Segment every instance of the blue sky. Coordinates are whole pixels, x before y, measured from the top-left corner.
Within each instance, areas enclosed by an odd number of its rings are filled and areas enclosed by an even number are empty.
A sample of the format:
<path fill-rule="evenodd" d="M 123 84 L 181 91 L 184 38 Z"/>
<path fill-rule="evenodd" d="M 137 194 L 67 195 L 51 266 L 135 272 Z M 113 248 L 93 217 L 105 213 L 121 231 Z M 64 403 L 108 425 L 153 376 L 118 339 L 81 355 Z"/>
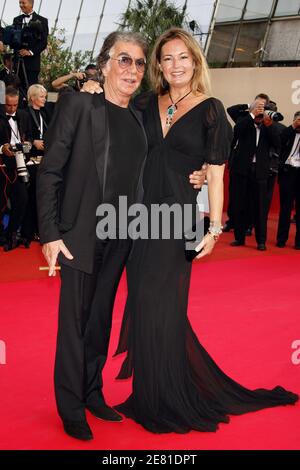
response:
<path fill-rule="evenodd" d="M 77 31 L 78 34 L 74 43 L 74 50 L 81 49 L 92 49 L 93 42 L 103 4 L 103 0 L 84 0 Z M 115 29 L 120 18 L 120 14 L 126 10 L 128 4 L 128 0 L 107 0 L 101 28 L 101 34 L 96 48 L 100 48 L 103 36 Z M 188 0 L 188 14 L 189 20 L 196 20 L 201 27 L 203 33 L 207 31 L 211 16 L 214 0 Z M 58 26 L 65 29 L 67 36 L 72 36 L 79 10 L 81 0 L 63 0 L 60 15 Z M 53 25 L 58 11 L 60 0 L 35 0 L 35 10 L 40 10 L 40 14 L 47 17 L 51 25 Z M 2 22 L 7 24 L 11 24 L 13 17 L 19 14 L 19 4 L 18 0 L 0 0 L 0 13 L 2 13 L 5 5 Z M 185 1 L 179 0 L 172 0 L 178 6 L 182 6 Z"/>

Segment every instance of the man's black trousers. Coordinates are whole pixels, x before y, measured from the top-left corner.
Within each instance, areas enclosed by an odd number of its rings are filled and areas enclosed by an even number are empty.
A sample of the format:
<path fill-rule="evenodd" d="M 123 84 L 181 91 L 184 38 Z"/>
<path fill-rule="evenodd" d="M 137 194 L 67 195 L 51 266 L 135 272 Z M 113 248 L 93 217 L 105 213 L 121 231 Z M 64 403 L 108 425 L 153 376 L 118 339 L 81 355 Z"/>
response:
<path fill-rule="evenodd" d="M 96 407 L 105 403 L 102 391 L 102 370 L 106 361 L 112 322 L 112 314 L 116 291 L 131 248 L 131 240 L 111 240 L 103 241 L 97 240 L 94 269 L 92 275 L 61 265 L 61 285 L 58 332 L 55 368 L 55 390 L 57 406 L 59 414 L 63 420 L 80 421 L 85 419 L 85 406 L 91 406 Z"/>

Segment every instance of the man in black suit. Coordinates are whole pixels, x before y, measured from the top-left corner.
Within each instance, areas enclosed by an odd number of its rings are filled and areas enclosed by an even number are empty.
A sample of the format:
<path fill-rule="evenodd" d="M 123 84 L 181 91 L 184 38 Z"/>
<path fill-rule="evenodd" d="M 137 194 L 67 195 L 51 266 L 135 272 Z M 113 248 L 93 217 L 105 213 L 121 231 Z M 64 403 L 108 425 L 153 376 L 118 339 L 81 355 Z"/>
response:
<path fill-rule="evenodd" d="M 16 52 L 15 62 L 15 66 L 22 84 L 22 88 L 25 92 L 30 85 L 38 83 L 41 61 L 41 52 L 47 48 L 47 40 L 49 32 L 48 27 L 48 20 L 33 11 L 34 0 L 20 0 L 19 3 L 23 14 L 15 18 L 13 22 L 14 26 L 18 28 L 26 29 L 26 43 L 20 50 Z M 25 75 L 22 63 L 24 64 L 26 75 Z"/>
<path fill-rule="evenodd" d="M 19 78 L 15 75 L 13 68 L 14 64 L 13 63 L 13 57 L 11 53 L 9 55 L 8 53 L 3 55 L 3 63 L 4 67 L 3 68 L 0 72 L 0 81 L 4 81 L 5 85 L 8 86 L 13 86 L 13 87 L 18 89 L 20 86 L 20 82 Z"/>
<path fill-rule="evenodd" d="M 6 233 L 6 241 L 4 245 L 4 250 L 9 251 L 17 247 L 18 243 L 17 235 L 17 231 L 21 225 L 25 214 L 28 200 L 28 193 L 26 185 L 17 174 L 16 161 L 15 154 L 12 147 L 19 143 L 32 140 L 30 119 L 25 111 L 18 110 L 19 96 L 19 91 L 11 87 L 7 87 L 6 92 L 6 105 L 0 105 L 0 164 L 2 165 L 0 173 L 0 210 L 3 214 L 7 206 L 8 197 L 10 199 L 11 209 L 9 223 Z"/>
<path fill-rule="evenodd" d="M 63 423 L 65 432 L 73 437 L 89 441 L 93 436 L 86 419 L 86 409 L 99 418 L 110 421 L 121 421 L 121 416 L 106 404 L 102 392 L 102 370 L 106 360 L 110 333 L 113 304 L 117 286 L 131 247 L 130 239 L 100 239 L 96 237 L 97 207 L 103 202 L 110 202 L 120 194 L 121 187 L 137 201 L 141 190 L 141 173 L 147 151 L 146 136 L 141 122 L 141 118 L 129 103 L 131 96 L 139 86 L 144 74 L 146 51 L 146 44 L 138 34 L 120 32 L 109 35 L 106 39 L 99 57 L 99 65 L 105 77 L 104 87 L 105 95 L 83 93 L 67 94 L 60 98 L 45 140 L 45 155 L 39 169 L 37 185 L 37 194 L 40 237 L 44 244 L 43 251 L 50 268 L 49 275 L 54 275 L 57 257 L 61 265 L 61 287 L 58 336 L 55 369 L 55 392 L 58 411 Z M 123 161 L 124 166 L 122 175 L 118 170 Z M 122 130 L 125 126 L 130 134 L 124 135 Z"/>
<path fill-rule="evenodd" d="M 231 202 L 234 221 L 234 226 L 235 240 L 230 244 L 233 246 L 240 246 L 245 244 L 245 235 L 247 227 L 247 220 L 249 208 L 248 205 L 249 196 L 251 201 L 253 222 L 255 230 L 255 234 L 258 250 L 262 251 L 266 251 L 267 224 L 268 202 L 268 180 L 270 168 L 270 153 L 271 149 L 275 149 L 279 152 L 280 144 L 280 140 L 278 130 L 269 117 L 265 115 L 265 111 L 266 99 L 258 98 L 251 106 L 248 112 L 238 119 L 234 131 L 235 148 L 233 150 L 230 166 L 231 190 Z"/>
<path fill-rule="evenodd" d="M 238 104 L 227 108 L 227 112 L 235 124 L 249 114 L 249 110 L 250 104 Z M 223 228 L 223 232 L 228 232 L 234 228 L 234 217 L 232 207 L 232 190 L 231 177 L 229 180 L 228 197 L 229 195 L 228 206 L 227 211 L 228 219 L 225 223 Z M 248 214 L 247 219 L 247 227 L 246 234 L 251 234 L 252 225 L 251 209 L 249 200 L 249 207 L 247 211 Z M 236 144 L 237 142 L 235 137 L 232 142 L 231 148 L 231 152 L 228 163 L 229 169 L 230 170 L 231 163 L 235 150 Z M 260 99 L 264 101 L 268 106 L 270 102 L 270 99 L 268 95 L 263 93 L 261 93 L 256 96 L 254 100 Z"/>
<path fill-rule="evenodd" d="M 300 111 L 295 113 L 293 123 L 282 132 L 281 137 L 282 146 L 280 156 L 280 161 L 278 177 L 280 196 L 280 211 L 277 235 L 277 247 L 284 248 L 288 239 L 291 220 L 291 214 L 295 203 L 296 207 L 296 226 L 295 249 L 300 250 Z"/>

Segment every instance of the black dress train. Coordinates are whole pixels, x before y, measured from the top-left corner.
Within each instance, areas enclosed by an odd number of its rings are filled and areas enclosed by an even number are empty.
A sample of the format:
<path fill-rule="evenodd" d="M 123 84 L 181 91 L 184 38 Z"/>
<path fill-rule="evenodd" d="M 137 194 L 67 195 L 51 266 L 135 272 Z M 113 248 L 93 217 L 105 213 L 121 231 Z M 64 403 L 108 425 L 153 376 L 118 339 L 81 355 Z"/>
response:
<path fill-rule="evenodd" d="M 188 294 L 190 282 L 191 264 L 186 258 L 184 240 L 174 239 L 169 240 L 160 239 L 136 240 L 127 268 L 128 295 L 117 354 L 127 351 L 127 356 L 118 375 L 119 380 L 133 375 L 133 390 L 128 400 L 115 408 L 153 433 L 165 433 L 170 432 L 185 433 L 191 430 L 206 431 L 216 431 L 220 422 L 229 422 L 229 414 L 240 414 L 265 408 L 295 403 L 298 399 L 297 395 L 278 386 L 272 390 L 258 389 L 252 391 L 242 386 L 223 373 L 199 342 L 191 327 L 187 316 Z M 201 167 L 204 162 L 211 164 L 224 164 L 229 153 L 231 130 L 222 103 L 213 97 L 197 105 L 173 124 L 165 138 L 163 138 L 156 95 L 151 94 L 138 97 L 135 102 L 142 112 L 149 145 L 149 153 L 144 172 L 144 202 L 147 206 L 151 204 L 196 203 L 197 194 L 188 180 L 188 175 Z"/>

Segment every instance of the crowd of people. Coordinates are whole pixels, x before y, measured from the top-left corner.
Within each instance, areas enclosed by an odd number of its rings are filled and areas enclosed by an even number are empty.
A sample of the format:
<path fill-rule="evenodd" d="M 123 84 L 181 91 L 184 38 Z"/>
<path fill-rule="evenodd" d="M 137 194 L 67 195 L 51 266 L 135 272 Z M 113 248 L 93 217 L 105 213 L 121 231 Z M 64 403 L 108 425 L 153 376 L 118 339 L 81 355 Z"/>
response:
<path fill-rule="evenodd" d="M 14 19 L 12 27 L 0 28 L 0 51 L 2 51 L 2 68 L 0 72 L 0 80 L 5 84 L 5 103 L 0 104 L 0 244 L 6 252 L 21 246 L 29 248 L 32 241 L 39 240 L 36 205 L 36 178 L 39 165 L 44 154 L 44 137 L 51 120 L 55 104 L 47 101 L 47 90 L 38 82 L 41 62 L 41 52 L 47 47 L 48 27 L 48 20 L 33 12 L 34 2 L 30 0 L 20 0 L 20 7 L 23 13 Z M 88 81 L 98 79 L 98 72 L 95 64 L 89 64 L 83 72 L 72 72 L 66 76 L 58 77 L 52 84 L 54 90 L 60 95 L 66 92 L 73 92 L 80 91 Z M 22 37 L 26 42 L 19 45 L 20 49 L 12 51 L 2 41 L 12 41 L 10 29 L 14 27 L 14 31 L 22 31 Z"/>
<path fill-rule="evenodd" d="M 292 123 L 287 127 L 280 122 L 284 117 L 277 110 L 276 103 L 270 99 L 267 94 L 262 93 L 257 95 L 251 105 L 245 104 L 234 105 L 227 109 L 229 115 L 235 123 L 229 163 L 229 192 L 228 219 L 224 227 L 224 231 L 234 230 L 235 240 L 230 244 L 235 247 L 245 245 L 245 235 L 251 235 L 252 228 L 254 228 L 258 250 L 265 251 L 267 238 L 267 222 L 272 200 L 276 179 L 279 183 L 280 201 L 280 209 L 277 236 L 277 247 L 284 248 L 288 239 L 292 212 L 295 207 L 296 237 L 294 243 L 295 249 L 300 250 L 300 212 L 299 208 L 300 200 L 300 156 L 299 152 L 300 134 L 300 111 L 296 112 Z"/>

